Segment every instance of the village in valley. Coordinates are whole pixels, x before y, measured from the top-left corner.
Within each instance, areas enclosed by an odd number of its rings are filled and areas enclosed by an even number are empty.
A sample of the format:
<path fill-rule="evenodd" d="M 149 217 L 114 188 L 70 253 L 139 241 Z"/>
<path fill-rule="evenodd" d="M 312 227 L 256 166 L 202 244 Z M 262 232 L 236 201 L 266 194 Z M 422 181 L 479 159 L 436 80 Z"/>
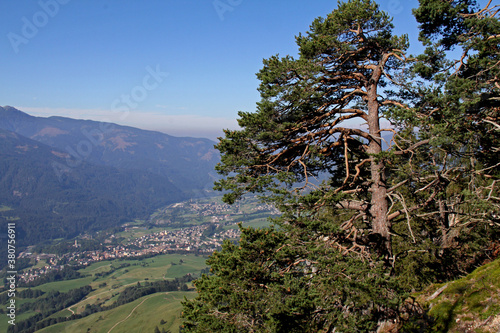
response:
<path fill-rule="evenodd" d="M 72 244 L 68 244 L 68 251 L 58 254 L 32 251 L 32 247 L 19 254 L 19 259 L 29 259 L 31 263 L 29 268 L 24 269 L 19 275 L 19 280 L 27 284 L 50 272 L 61 270 L 66 266 L 83 267 L 98 261 L 126 258 L 150 257 L 161 254 L 172 253 L 203 255 L 207 256 L 221 248 L 223 240 L 238 240 L 240 235 L 238 224 L 245 226 L 259 227 L 269 224 L 268 218 L 279 215 L 279 211 L 271 205 L 260 203 L 257 198 L 253 197 L 231 206 L 221 202 L 219 197 L 214 197 L 172 204 L 159 210 L 147 221 L 138 221 L 123 225 L 118 232 L 107 231 L 98 233 L 94 235 L 87 234 L 77 238 Z M 98 241 L 99 249 L 89 249 L 82 245 L 90 241 L 94 244 Z"/>

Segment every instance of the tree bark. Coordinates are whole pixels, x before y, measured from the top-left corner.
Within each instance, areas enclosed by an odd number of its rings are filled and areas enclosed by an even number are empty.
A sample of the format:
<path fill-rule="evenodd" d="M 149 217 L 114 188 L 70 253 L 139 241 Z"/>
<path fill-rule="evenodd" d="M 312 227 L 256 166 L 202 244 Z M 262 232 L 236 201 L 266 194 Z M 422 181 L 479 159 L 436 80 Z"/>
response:
<path fill-rule="evenodd" d="M 380 128 L 379 103 L 377 99 L 377 87 L 382 73 L 381 66 L 377 66 L 374 70 L 368 87 L 366 98 L 368 110 L 368 121 L 369 133 L 371 137 L 367 151 L 371 156 L 370 168 L 372 185 L 371 186 L 371 197 L 370 214 L 372 218 L 372 233 L 381 235 L 383 240 L 385 249 L 388 255 L 391 255 L 390 222 L 387 217 L 388 210 L 387 189 L 387 183 L 385 173 L 385 163 L 374 155 L 378 154 L 382 152 L 382 144 Z"/>

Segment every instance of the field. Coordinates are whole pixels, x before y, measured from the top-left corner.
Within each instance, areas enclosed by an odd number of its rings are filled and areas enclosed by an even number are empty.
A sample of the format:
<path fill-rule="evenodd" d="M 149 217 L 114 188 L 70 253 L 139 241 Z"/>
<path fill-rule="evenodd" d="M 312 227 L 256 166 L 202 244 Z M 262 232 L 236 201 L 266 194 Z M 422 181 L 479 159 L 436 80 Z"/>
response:
<path fill-rule="evenodd" d="M 143 297 L 135 301 L 108 311 L 96 313 L 81 319 L 57 324 L 38 331 L 45 333 L 74 332 L 113 333 L 149 332 L 153 333 L 156 327 L 174 332 L 178 332 L 181 321 L 180 315 L 182 307 L 180 303 L 185 297 L 189 299 L 195 297 L 196 292 L 178 292 L 158 293 Z"/>
<path fill-rule="evenodd" d="M 127 288 L 141 283 L 175 279 L 191 273 L 194 277 L 199 276 L 202 269 L 206 268 L 206 257 L 193 255 L 167 254 L 144 259 L 116 259 L 96 262 L 80 270 L 81 278 L 71 280 L 51 282 L 32 288 L 46 293 L 36 299 L 16 297 L 18 308 L 16 319 L 18 323 L 35 315 L 35 310 L 20 311 L 19 307 L 24 303 L 36 302 L 47 297 L 48 293 L 55 292 L 65 293 L 81 287 L 91 286 L 93 290 L 79 302 L 52 314 L 48 318 L 67 318 L 74 314 L 88 313 L 89 306 L 110 307 L 117 301 L 121 293 Z M 136 220 L 125 225 L 122 231 L 109 234 L 100 241 L 113 239 L 114 244 L 126 244 L 140 237 L 166 230 L 172 231 L 204 224 L 216 224 L 225 229 L 238 228 L 238 223 L 256 228 L 264 227 L 269 225 L 268 217 L 277 214 L 276 210 L 259 202 L 256 197 L 249 197 L 231 206 L 221 203 L 221 196 L 183 202 L 171 205 L 159 210 L 147 220 Z M 161 330 L 177 332 L 181 321 L 180 317 L 181 306 L 180 302 L 184 297 L 191 298 L 195 297 L 195 291 L 178 291 L 174 292 L 150 294 L 118 307 L 95 313 L 80 319 L 56 324 L 39 331 L 47 332 L 153 332 L 156 326 Z M 0 332 L 7 331 L 8 325 L 7 320 L 0 320 Z M 45 260 L 41 260 L 32 268 L 40 268 L 49 263 Z M 9 209 L 0 205 L 0 211 Z M 17 293 L 22 292 L 23 288 L 18 288 Z M 192 289 L 193 285 L 189 282 L 188 287 Z"/>
<path fill-rule="evenodd" d="M 109 305 L 115 302 L 120 292 L 129 286 L 139 283 L 178 278 L 190 273 L 198 277 L 201 270 L 206 267 L 204 256 L 170 254 L 157 256 L 141 260 L 118 260 L 97 262 L 79 271 L 85 278 L 47 283 L 34 288 L 45 292 L 54 291 L 64 292 L 87 285 L 92 286 L 93 291 L 78 303 L 50 316 L 54 318 L 61 317 L 68 317 L 74 313 L 81 313 L 88 304 L 96 304 Z M 45 328 L 39 332 L 153 332 L 156 326 L 176 333 L 181 322 L 180 316 L 181 306 L 180 302 L 184 297 L 192 298 L 196 295 L 194 291 L 178 291 L 148 295 L 132 302 L 107 311 L 99 312 L 80 319 L 61 323 Z M 20 321 L 33 315 L 33 312 L 23 313 L 17 313 L 16 321 Z M 0 332 L 6 332 L 8 325 L 6 315 L 4 320 L 0 320 Z M 18 304 L 28 302 L 33 300 L 17 299 Z M 18 292 L 23 289 L 19 287 Z"/>
<path fill-rule="evenodd" d="M 197 225 L 209 222 L 214 222 L 214 217 L 218 222 L 227 223 L 250 223 L 267 221 L 268 217 L 279 212 L 269 206 L 261 203 L 256 196 L 248 196 L 232 205 L 228 205 L 222 202 L 222 195 L 214 197 L 179 203 L 172 205 L 160 210 L 152 215 L 152 220 L 156 225 L 168 225 L 182 223 L 186 225 Z"/>

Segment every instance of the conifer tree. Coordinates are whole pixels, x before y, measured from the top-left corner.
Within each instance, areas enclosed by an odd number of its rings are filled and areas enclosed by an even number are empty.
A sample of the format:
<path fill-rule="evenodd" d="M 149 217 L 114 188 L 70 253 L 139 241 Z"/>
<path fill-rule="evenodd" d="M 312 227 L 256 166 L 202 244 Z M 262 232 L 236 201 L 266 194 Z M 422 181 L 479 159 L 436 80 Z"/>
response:
<path fill-rule="evenodd" d="M 407 36 L 393 36 L 391 18 L 372 0 L 348 0 L 326 17 L 315 19 L 307 33 L 296 38 L 299 49 L 299 58 L 274 56 L 264 61 L 264 66 L 259 73 L 261 99 L 256 112 L 239 112 L 241 130 L 227 131 L 217 146 L 223 156 L 217 170 L 225 177 L 216 184 L 217 189 L 227 191 L 223 199 L 230 204 L 249 192 L 259 193 L 264 200 L 277 206 L 283 212 L 272 227 L 261 229 L 243 228 L 239 245 L 228 242 L 208 260 L 212 272 L 195 282 L 198 293 L 197 299 L 184 302 L 184 329 L 189 332 L 369 332 L 381 327 L 398 328 L 417 306 L 407 303 L 407 292 L 421 288 L 427 283 L 453 278 L 492 254 L 498 235 L 499 162 L 497 153 L 499 148 L 498 88 L 498 11 L 492 6 L 476 10 L 472 1 L 422 0 L 414 15 L 421 24 L 421 39 L 428 47 L 423 56 L 407 57 Z M 447 51 L 456 45 L 465 51 L 457 62 L 449 61 Z"/>
<path fill-rule="evenodd" d="M 384 91 L 384 87 L 398 85 L 397 78 L 405 68 L 405 51 L 408 45 L 407 36 L 393 36 L 391 18 L 372 1 L 351 1 L 339 4 L 338 8 L 325 18 L 316 19 L 312 24 L 309 33 L 296 37 L 300 55 L 298 59 L 274 56 L 264 61 L 264 67 L 258 74 L 262 99 L 255 112 L 239 112 L 239 123 L 243 131 L 228 131 L 217 147 L 222 152 L 222 161 L 217 170 L 227 178 L 219 182 L 218 188 L 232 191 L 224 197 L 228 202 L 232 202 L 246 192 L 260 192 L 270 190 L 277 192 L 276 188 L 303 181 L 305 189 L 310 185 L 317 198 L 315 207 L 330 206 L 334 209 L 353 212 L 353 221 L 362 220 L 370 225 L 372 239 L 388 257 L 391 253 L 391 221 L 388 217 L 389 203 L 387 197 L 390 186 L 387 178 L 388 170 L 384 152 L 383 132 L 393 130 L 384 128 L 383 113 L 391 106 L 401 104 Z M 321 175 L 329 177 L 328 183 L 316 189 L 310 179 Z M 304 192 L 295 191 L 300 197 Z"/>
<path fill-rule="evenodd" d="M 397 318 L 400 296 L 398 288 L 389 273 L 392 259 L 391 223 L 387 196 L 391 189 L 387 176 L 389 168 L 384 151 L 382 118 L 385 110 L 400 103 L 384 92 L 384 88 L 398 84 L 397 79 L 405 68 L 405 51 L 408 45 L 407 36 L 393 36 L 391 19 L 375 2 L 368 0 L 354 0 L 342 3 L 328 17 L 315 19 L 306 35 L 299 35 L 296 39 L 299 50 L 299 58 L 274 56 L 264 61 L 264 67 L 258 74 L 262 99 L 254 113 L 240 112 L 240 131 L 228 131 L 217 147 L 222 152 L 222 163 L 216 168 L 225 178 L 215 185 L 219 190 L 230 190 L 223 199 L 230 204 L 248 192 L 265 193 L 264 198 L 279 207 L 283 213 L 275 228 L 260 230 L 244 229 L 239 246 L 227 242 L 221 252 L 214 254 L 208 262 L 214 275 L 201 278 L 196 284 L 200 297 L 184 304 L 185 327 L 190 331 L 252 332 L 270 332 L 369 331 L 375 329 L 378 322 Z M 320 184 L 316 177 L 327 178 Z"/>
<path fill-rule="evenodd" d="M 500 51 L 499 45 L 500 37 L 499 6 L 494 6 L 490 0 L 484 7 L 479 7 L 475 1 L 466 0 L 454 1 L 420 0 L 420 7 L 413 11 L 420 25 L 420 39 L 427 47 L 424 54 L 418 57 L 413 70 L 421 77 L 411 89 L 415 101 L 411 108 L 397 110 L 392 118 L 409 131 L 418 134 L 419 139 L 428 138 L 429 143 L 421 153 L 418 177 L 428 193 L 434 194 L 432 202 L 411 218 L 419 219 L 427 225 L 436 224 L 433 243 L 441 253 L 441 263 L 448 268 L 444 270 L 450 277 L 465 272 L 486 260 L 491 260 L 496 250 L 500 247 L 498 233 L 500 210 Z M 451 49 L 460 56 L 455 59 L 449 57 Z"/>

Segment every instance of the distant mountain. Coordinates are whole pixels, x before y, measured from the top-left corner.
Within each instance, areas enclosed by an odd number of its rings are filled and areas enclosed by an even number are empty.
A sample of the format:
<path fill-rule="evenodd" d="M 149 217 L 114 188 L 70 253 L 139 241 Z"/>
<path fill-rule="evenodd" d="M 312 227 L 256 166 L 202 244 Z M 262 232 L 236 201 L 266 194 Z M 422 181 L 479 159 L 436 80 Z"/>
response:
<path fill-rule="evenodd" d="M 41 118 L 31 116 L 11 107 L 0 107 L 0 225 L 5 230 L 7 221 L 16 221 L 18 245 L 30 245 L 48 239 L 73 237 L 84 231 L 95 231 L 119 225 L 126 221 L 147 217 L 159 207 L 198 196 L 211 189 L 214 178 L 214 166 L 219 160 L 219 155 L 213 147 L 214 142 L 204 139 L 174 137 L 161 133 L 107 123 L 58 117 Z M 5 233 L 0 238 L 0 245 L 6 241 Z"/>
<path fill-rule="evenodd" d="M 134 219 L 148 217 L 150 213 L 161 206 L 187 198 L 186 194 L 175 186 L 165 177 L 145 171 L 131 170 L 122 170 L 107 166 L 97 166 L 84 162 L 77 168 L 72 169 L 64 165 L 66 153 L 9 131 L 0 129 L 0 220 L 4 224 L 10 221 L 16 221 L 17 241 L 20 245 L 34 244 L 44 240 L 58 238 L 69 238 L 86 231 L 95 231 L 115 226 Z"/>
<path fill-rule="evenodd" d="M 0 129 L 8 130 L 60 150 L 66 154 L 64 165 L 73 169 L 77 168 L 84 162 L 99 165 L 115 167 L 121 169 L 146 171 L 166 177 L 180 189 L 190 195 L 198 193 L 204 189 L 211 189 L 214 181 L 214 168 L 219 159 L 218 153 L 213 147 L 215 142 L 207 139 L 174 137 L 160 132 L 150 131 L 108 123 L 86 120 L 79 120 L 61 117 L 34 117 L 12 107 L 0 107 Z"/>

